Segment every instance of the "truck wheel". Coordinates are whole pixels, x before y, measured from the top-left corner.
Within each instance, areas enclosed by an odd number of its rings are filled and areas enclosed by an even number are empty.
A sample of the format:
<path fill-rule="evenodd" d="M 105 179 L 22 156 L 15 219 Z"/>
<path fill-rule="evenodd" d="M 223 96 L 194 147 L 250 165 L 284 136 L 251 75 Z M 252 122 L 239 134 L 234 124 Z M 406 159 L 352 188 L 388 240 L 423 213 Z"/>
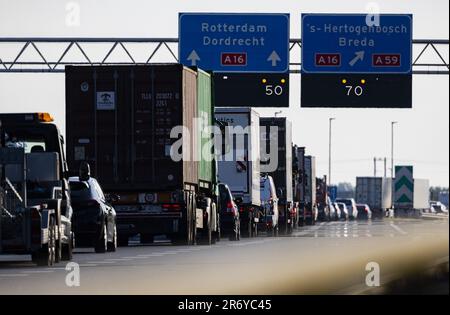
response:
<path fill-rule="evenodd" d="M 123 236 L 118 236 L 118 246 L 121 247 L 127 247 L 128 245 L 129 240 L 129 236 L 127 235 Z"/>
<path fill-rule="evenodd" d="M 107 224 L 103 223 L 98 239 L 96 239 L 94 248 L 96 253 L 105 253 L 107 250 L 107 234 L 106 225 Z"/>
<path fill-rule="evenodd" d="M 216 234 L 218 229 L 217 224 L 217 217 L 218 217 L 216 204 L 213 201 L 211 204 L 211 224 L 210 222 L 211 237 L 211 244 L 215 244 L 217 239 Z M 213 227 L 213 222 L 215 222 L 215 227 Z M 214 220 L 212 220 L 213 219 L 214 217 Z"/>
<path fill-rule="evenodd" d="M 211 223 L 209 223 L 209 225 L 207 229 L 207 234 L 206 245 L 212 245 L 213 241 L 212 240 L 212 232 Z"/>
<path fill-rule="evenodd" d="M 239 221 L 235 220 L 232 233 L 229 237 L 230 242 L 231 241 L 235 241 L 239 240 L 239 232 L 240 234 L 239 230 L 240 230 L 238 226 L 238 222 Z"/>
<path fill-rule="evenodd" d="M 57 263 L 61 262 L 62 258 L 62 254 L 63 246 L 62 242 L 61 237 L 59 226 L 56 225 L 54 229 L 58 231 L 55 234 L 55 262 Z"/>
<path fill-rule="evenodd" d="M 287 233 L 285 234 L 289 235 L 292 234 L 293 230 L 292 223 L 292 218 L 290 223 L 288 223 L 287 229 Z"/>
<path fill-rule="evenodd" d="M 196 224 L 196 206 L 192 196 L 189 194 L 187 205 L 186 213 L 187 213 L 185 222 L 186 226 L 185 231 L 180 232 L 174 235 L 171 240 L 174 245 L 194 245 L 196 242 L 197 231 Z"/>
<path fill-rule="evenodd" d="M 239 218 L 237 221 L 237 241 L 240 241 L 241 235 L 240 220 Z"/>
<path fill-rule="evenodd" d="M 115 252 L 117 249 L 118 243 L 117 232 L 117 228 L 115 224 L 114 226 L 114 231 L 113 238 L 112 242 L 108 242 L 107 245 L 107 251 L 110 252 Z"/>
<path fill-rule="evenodd" d="M 48 229 L 48 243 L 44 245 L 40 250 L 32 254 L 32 261 L 36 263 L 39 266 L 51 266 L 55 263 L 56 249 L 56 229 L 55 220 L 51 216 Z"/>
<path fill-rule="evenodd" d="M 221 240 L 221 235 L 220 222 L 220 218 L 218 214 L 217 217 L 217 229 L 216 227 L 217 231 L 215 232 L 214 233 L 215 241 L 218 242 Z"/>
<path fill-rule="evenodd" d="M 154 238 L 152 234 L 141 233 L 140 236 L 140 243 L 143 244 L 153 243 Z"/>
<path fill-rule="evenodd" d="M 197 206 L 196 203 L 196 199 L 195 194 L 193 194 L 192 199 L 191 208 L 192 206 L 191 213 L 191 225 L 190 236 L 189 245 L 196 245 L 197 243 L 197 233 L 196 214 L 196 210 Z"/>
<path fill-rule="evenodd" d="M 254 236 L 253 229 L 255 224 L 252 212 L 249 212 L 248 219 L 248 229 L 247 234 L 248 232 L 248 237 L 250 238 Z"/>
<path fill-rule="evenodd" d="M 70 238 L 67 244 L 63 244 L 62 247 L 62 260 L 64 261 L 68 261 L 72 260 L 73 256 L 73 248 L 74 240 L 73 233 L 71 233 Z"/>
<path fill-rule="evenodd" d="M 254 222 L 255 218 L 254 219 L 254 214 L 252 214 L 252 237 L 257 237 L 259 232 L 258 229 L 259 216 L 258 218 L 258 222 Z"/>

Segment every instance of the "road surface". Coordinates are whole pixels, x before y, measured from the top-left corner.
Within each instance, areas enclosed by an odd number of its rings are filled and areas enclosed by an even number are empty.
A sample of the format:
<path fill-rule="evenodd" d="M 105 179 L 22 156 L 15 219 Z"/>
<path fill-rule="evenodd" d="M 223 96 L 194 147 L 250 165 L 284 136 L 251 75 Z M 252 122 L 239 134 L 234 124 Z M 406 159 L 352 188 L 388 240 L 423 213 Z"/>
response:
<path fill-rule="evenodd" d="M 376 262 L 380 269 L 381 289 L 399 277 L 420 271 L 438 264 L 446 266 L 448 272 L 449 226 L 448 220 L 386 219 L 381 221 L 335 222 L 319 223 L 315 226 L 301 227 L 290 236 L 273 238 L 265 236 L 233 242 L 225 240 L 211 246 L 174 246 L 167 242 L 147 245 L 131 242 L 129 247 L 118 249 L 116 253 L 95 254 L 92 249 L 76 249 L 73 262 L 79 265 L 79 286 L 68 286 L 65 280 L 74 285 L 73 270 L 66 270 L 66 263 L 61 263 L 49 268 L 37 267 L 26 261 L 17 261 L 17 257 L 0 257 L 0 295 L 7 294 L 210 294 L 285 294 L 334 293 L 366 294 L 383 292 L 377 287 L 366 286 L 367 264 Z"/>

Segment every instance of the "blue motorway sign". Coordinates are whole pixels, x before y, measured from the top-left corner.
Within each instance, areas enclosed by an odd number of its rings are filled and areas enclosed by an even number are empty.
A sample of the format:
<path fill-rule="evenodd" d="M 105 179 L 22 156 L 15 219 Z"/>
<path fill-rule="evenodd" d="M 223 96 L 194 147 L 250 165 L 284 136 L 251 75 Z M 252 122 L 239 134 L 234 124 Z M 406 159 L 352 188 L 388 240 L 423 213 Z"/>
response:
<path fill-rule="evenodd" d="M 372 17 L 362 14 L 302 14 L 302 73 L 383 73 L 412 74 L 412 15 L 402 15 L 380 14 L 379 23 Z"/>
<path fill-rule="evenodd" d="M 287 72 L 289 68 L 289 14 L 234 14 L 212 13 L 179 13 L 179 62 L 188 66 L 198 66 L 204 69 L 219 72 L 246 72 L 269 73 L 280 73 Z"/>
<path fill-rule="evenodd" d="M 328 186 L 328 193 L 329 197 L 332 202 L 336 202 L 335 201 L 337 198 L 337 186 Z"/>

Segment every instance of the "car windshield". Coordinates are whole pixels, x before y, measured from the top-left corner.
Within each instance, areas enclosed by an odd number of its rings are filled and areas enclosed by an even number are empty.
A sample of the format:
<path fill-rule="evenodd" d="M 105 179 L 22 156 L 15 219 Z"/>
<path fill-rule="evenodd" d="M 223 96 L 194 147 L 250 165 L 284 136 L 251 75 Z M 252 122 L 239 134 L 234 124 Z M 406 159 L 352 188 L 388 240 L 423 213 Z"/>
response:
<path fill-rule="evenodd" d="M 365 206 L 363 205 L 357 205 L 357 210 L 359 211 L 361 211 L 365 210 Z"/>
<path fill-rule="evenodd" d="M 344 203 L 347 207 L 352 207 L 352 201 L 349 199 L 345 199 L 343 200 L 339 200 L 340 203 Z"/>
<path fill-rule="evenodd" d="M 223 202 L 229 202 L 231 200 L 229 192 L 226 188 L 226 187 L 221 185 L 220 187 L 219 185 L 220 199 Z"/>
<path fill-rule="evenodd" d="M 71 196 L 72 200 L 85 200 L 92 199 L 92 193 L 89 184 L 86 182 L 70 182 Z"/>
<path fill-rule="evenodd" d="M 263 177 L 265 178 L 261 178 L 260 183 L 260 197 L 261 201 L 268 201 L 271 199 L 270 180 L 268 177 Z"/>

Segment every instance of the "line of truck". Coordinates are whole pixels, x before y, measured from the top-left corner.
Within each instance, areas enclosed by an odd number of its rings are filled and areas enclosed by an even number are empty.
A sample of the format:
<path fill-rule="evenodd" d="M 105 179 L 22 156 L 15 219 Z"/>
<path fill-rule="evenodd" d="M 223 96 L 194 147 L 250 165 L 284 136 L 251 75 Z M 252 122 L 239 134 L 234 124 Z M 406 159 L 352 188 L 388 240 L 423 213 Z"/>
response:
<path fill-rule="evenodd" d="M 175 244 L 213 244 L 222 237 L 221 214 L 225 211 L 238 212 L 239 223 L 234 225 L 233 239 L 238 240 L 241 234 L 250 238 L 264 232 L 268 235 L 288 234 L 301 225 L 313 225 L 318 220 L 329 220 L 330 215 L 327 177 L 316 178 L 315 156 L 306 155 L 305 148 L 293 144 L 291 122 L 285 117 L 262 117 L 252 108 L 214 107 L 214 75 L 195 67 L 189 68 L 179 64 L 152 64 L 136 66 L 67 66 L 65 71 L 66 93 L 66 143 L 48 113 L 18 114 L 0 114 L 0 211 L 0 253 L 31 254 L 36 263 L 50 265 L 61 260 L 70 260 L 76 237 L 72 230 L 73 212 L 71 204 L 69 178 L 76 176 L 88 165 L 105 192 L 116 213 L 118 246 L 127 246 L 131 237 L 139 236 L 143 243 L 152 242 L 157 236 L 164 235 Z M 229 188 L 233 200 L 223 200 L 221 191 Z M 356 194 L 363 197 L 364 189 Z M 383 196 L 389 193 L 382 190 Z"/>
<path fill-rule="evenodd" d="M 214 108 L 213 75 L 196 68 L 188 68 L 178 64 L 154 64 L 146 66 L 120 66 L 66 67 L 66 144 L 49 114 L 0 114 L 2 138 L 0 157 L 2 185 L 1 252 L 31 253 L 33 257 L 41 255 L 48 264 L 71 257 L 75 236 L 71 230 L 72 212 L 68 179 L 79 174 L 80 168 L 87 163 L 102 186 L 117 214 L 118 244 L 126 247 L 129 238 L 138 235 L 147 242 L 159 235 L 165 235 L 177 244 L 213 243 L 221 238 L 218 183 L 224 183 L 229 186 L 239 209 L 240 227 L 242 234 L 250 237 L 268 229 L 289 233 L 311 212 L 301 208 L 312 207 L 315 190 L 310 188 L 314 175 L 308 179 L 304 161 L 293 160 L 293 156 L 299 148 L 292 146 L 292 131 L 290 123 L 286 118 L 260 118 L 257 112 L 250 108 Z M 274 185 L 267 212 L 261 206 L 261 179 L 270 176 Z M 248 128 L 239 134 L 232 127 Z M 14 207 L 6 201 L 16 199 Z M 297 168 L 293 177 L 293 163 Z"/>

